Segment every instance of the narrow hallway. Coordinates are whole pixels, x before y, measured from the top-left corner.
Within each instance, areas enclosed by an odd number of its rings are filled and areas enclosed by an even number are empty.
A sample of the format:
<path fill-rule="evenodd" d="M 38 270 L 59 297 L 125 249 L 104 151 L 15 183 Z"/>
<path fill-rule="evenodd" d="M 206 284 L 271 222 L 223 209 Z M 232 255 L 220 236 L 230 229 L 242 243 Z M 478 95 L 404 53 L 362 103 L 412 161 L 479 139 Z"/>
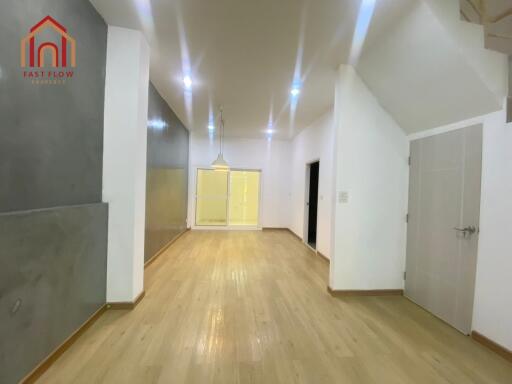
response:
<path fill-rule="evenodd" d="M 108 310 L 37 382 L 46 383 L 321 383 L 508 383 L 512 373 L 510 364 L 445 324 L 403 297 L 361 297 L 333 298 L 327 293 L 328 263 L 313 253 L 286 230 L 228 232 L 220 231 L 188 231 L 146 269 L 146 296 L 133 311 Z"/>

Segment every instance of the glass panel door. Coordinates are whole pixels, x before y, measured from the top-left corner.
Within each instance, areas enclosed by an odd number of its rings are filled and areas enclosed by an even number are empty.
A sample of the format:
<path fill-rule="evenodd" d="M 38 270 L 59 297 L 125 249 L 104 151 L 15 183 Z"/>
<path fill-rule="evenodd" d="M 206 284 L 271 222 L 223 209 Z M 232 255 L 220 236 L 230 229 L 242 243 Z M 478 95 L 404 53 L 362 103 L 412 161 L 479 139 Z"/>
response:
<path fill-rule="evenodd" d="M 196 198 L 196 226 L 258 226 L 259 220 L 260 176 L 260 171 L 239 170 L 223 171 L 205 169 L 197 169 Z"/>
<path fill-rule="evenodd" d="M 231 171 L 230 176 L 229 216 L 229 224 L 236 226 L 257 226 L 259 217 L 259 203 L 260 181 L 260 171 Z"/>
<path fill-rule="evenodd" d="M 218 171 L 203 169 L 198 169 L 197 174 L 196 205 L 196 225 L 201 226 L 223 226 L 227 225 L 228 189 L 228 172 Z"/>

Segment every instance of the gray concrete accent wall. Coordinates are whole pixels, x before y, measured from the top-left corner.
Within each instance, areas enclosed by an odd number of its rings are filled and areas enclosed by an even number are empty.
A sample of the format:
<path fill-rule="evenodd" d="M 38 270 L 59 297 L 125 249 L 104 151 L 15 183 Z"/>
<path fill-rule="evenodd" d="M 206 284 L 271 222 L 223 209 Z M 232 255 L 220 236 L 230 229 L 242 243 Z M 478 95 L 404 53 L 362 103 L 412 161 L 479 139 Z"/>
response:
<path fill-rule="evenodd" d="M 88 0 L 2 0 L 0 7 L 0 384 L 16 383 L 34 368 L 106 302 L 107 230 L 107 205 L 102 203 L 103 114 L 104 103 L 107 25 Z M 24 70 L 38 70 L 20 66 L 20 42 L 32 26 L 48 15 L 64 25 L 76 42 L 76 65 L 72 79 L 63 84 L 41 85 L 23 77 Z M 40 37 L 55 42 L 59 37 L 53 29 L 46 29 Z"/>
<path fill-rule="evenodd" d="M 107 26 L 88 0 L 2 0 L 0 7 L 0 212 L 22 210 L 96 202 L 101 202 L 102 178 L 103 116 L 107 31 Z M 77 44 L 77 65 L 72 79 L 64 85 L 35 85 L 23 77 L 23 69 L 20 65 L 20 40 L 28 33 L 29 29 L 48 14 L 64 25 Z M 57 34 L 47 30 L 45 36 L 57 40 Z"/>
<path fill-rule="evenodd" d="M 147 158 L 146 211 L 145 260 L 148 260 L 186 228 L 188 197 L 188 168 L 189 146 L 189 132 L 158 92 L 150 82 L 149 91 L 148 123 Z"/>
<path fill-rule="evenodd" d="M 0 384 L 16 383 L 46 357 L 105 303 L 107 250 L 107 204 L 100 203 L 85 205 L 54 208 L 32 211 L 0 214 Z"/>

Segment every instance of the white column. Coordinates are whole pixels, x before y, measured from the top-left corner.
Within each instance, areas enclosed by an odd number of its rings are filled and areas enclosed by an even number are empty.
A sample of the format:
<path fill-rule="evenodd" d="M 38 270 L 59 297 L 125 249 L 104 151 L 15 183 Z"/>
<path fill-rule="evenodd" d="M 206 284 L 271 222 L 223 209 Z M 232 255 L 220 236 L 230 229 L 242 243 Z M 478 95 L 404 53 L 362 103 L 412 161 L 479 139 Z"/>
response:
<path fill-rule="evenodd" d="M 402 289 L 405 264 L 406 229 L 405 216 L 407 211 L 408 189 L 408 160 L 409 145 L 406 135 L 400 127 L 382 107 L 352 66 L 341 66 L 336 86 L 335 119 L 336 138 L 335 143 L 335 184 L 334 217 L 332 240 L 330 286 L 336 290 L 363 290 Z"/>
<path fill-rule="evenodd" d="M 107 282 L 107 302 L 131 302 L 143 292 L 145 204 L 146 160 L 149 67 L 149 47 L 142 34 L 134 30 L 109 26 L 108 33 L 104 122 L 103 189 L 103 201 L 109 203 Z"/>

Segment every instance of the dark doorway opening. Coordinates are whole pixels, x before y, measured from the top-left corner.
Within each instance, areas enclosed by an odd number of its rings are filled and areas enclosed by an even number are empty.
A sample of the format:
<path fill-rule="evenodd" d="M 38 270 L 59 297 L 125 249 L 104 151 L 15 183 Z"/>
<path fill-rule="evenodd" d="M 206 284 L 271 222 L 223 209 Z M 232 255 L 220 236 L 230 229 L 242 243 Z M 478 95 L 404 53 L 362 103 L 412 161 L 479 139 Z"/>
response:
<path fill-rule="evenodd" d="M 318 201 L 319 167 L 319 162 L 315 162 L 310 164 L 309 165 L 309 181 L 308 212 L 308 219 L 307 242 L 309 246 L 316 250 L 317 234 L 317 223 Z"/>

